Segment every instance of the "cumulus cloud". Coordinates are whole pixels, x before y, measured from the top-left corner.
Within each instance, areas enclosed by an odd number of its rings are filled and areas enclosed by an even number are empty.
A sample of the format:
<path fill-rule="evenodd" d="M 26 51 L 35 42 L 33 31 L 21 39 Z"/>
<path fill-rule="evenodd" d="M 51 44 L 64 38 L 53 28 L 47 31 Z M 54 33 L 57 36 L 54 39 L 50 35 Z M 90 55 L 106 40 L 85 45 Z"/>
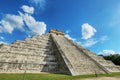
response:
<path fill-rule="evenodd" d="M 6 21 L 10 23 L 10 25 L 14 27 L 15 28 L 21 29 L 22 30 L 23 29 L 23 25 L 24 25 L 22 17 L 21 17 L 18 15 L 13 15 L 7 14 L 5 20 Z"/>
<path fill-rule="evenodd" d="M 90 25 L 88 23 L 84 23 L 82 26 L 82 39 L 84 40 L 81 41 L 77 39 L 71 37 L 69 34 L 71 31 L 70 30 L 66 30 L 65 34 L 66 32 L 65 37 L 68 37 L 66 38 L 70 39 L 76 42 L 84 47 L 90 47 L 98 43 L 102 43 L 110 39 L 108 37 L 107 35 L 104 35 L 99 38 L 92 38 L 93 35 L 94 37 L 95 32 L 97 32 L 95 28 L 94 28 Z"/>
<path fill-rule="evenodd" d="M 97 39 L 96 38 L 92 38 L 85 40 L 81 42 L 81 45 L 85 47 L 90 47 L 98 43 L 103 43 L 108 40 L 109 40 L 108 36 L 105 35 Z"/>
<path fill-rule="evenodd" d="M 76 39 L 71 37 L 69 34 L 65 34 L 65 38 L 66 37 L 71 40 L 75 41 Z"/>
<path fill-rule="evenodd" d="M 69 33 L 72 31 L 70 30 L 66 30 L 65 33 L 65 37 L 66 37 L 71 40 L 75 41 L 77 40 L 69 35 Z"/>
<path fill-rule="evenodd" d="M 96 39 L 90 38 L 92 39 L 86 39 L 82 41 L 79 40 L 70 36 L 69 34 L 71 31 L 70 30 L 66 30 L 65 34 L 66 32 L 65 37 L 68 37 L 66 38 L 70 39 L 78 43 L 78 44 L 83 46 L 84 47 L 90 47 L 98 43 L 99 41 Z"/>
<path fill-rule="evenodd" d="M 82 26 L 82 39 L 88 39 L 92 37 L 93 35 L 94 37 L 95 32 L 97 32 L 95 28 L 94 28 L 90 25 L 88 23 L 84 23 Z"/>
<path fill-rule="evenodd" d="M 35 35 L 40 35 L 45 33 L 46 31 L 46 24 L 42 21 L 36 21 L 34 17 L 30 15 L 34 13 L 34 8 L 32 7 L 28 7 L 30 6 L 23 5 L 22 8 L 25 13 L 23 13 L 19 11 L 18 10 L 19 14 L 19 15 L 8 14 L 6 15 L 5 16 L 0 22 L 0 32 L 2 33 L 3 32 L 12 34 L 11 33 L 15 30 L 13 29 L 17 29 L 23 31 L 29 35 L 29 36 L 32 35 L 30 36 Z M 26 26 L 27 28 L 28 29 L 25 28 Z"/>
<path fill-rule="evenodd" d="M 15 28 L 18 29 L 23 30 L 23 25 L 24 25 L 22 17 L 21 17 L 17 15 L 14 15 L 8 14 L 4 17 L 5 18 L 1 20 L 0 23 L 0 32 L 12 33 Z"/>
<path fill-rule="evenodd" d="M 94 39 L 90 39 L 86 40 L 86 41 L 81 43 L 82 46 L 86 47 L 90 47 L 96 44 L 97 42 L 98 44 L 98 41 Z"/>
<path fill-rule="evenodd" d="M 27 25 L 31 32 L 29 32 L 33 35 L 40 35 L 45 33 L 46 29 L 46 24 L 43 22 L 37 21 L 34 19 L 35 18 L 30 15 L 25 13 L 26 14 L 24 14 L 20 12 L 19 12 L 21 16 L 25 22 L 26 26 Z"/>
<path fill-rule="evenodd" d="M 81 41 L 80 41 L 75 38 L 71 37 L 68 33 L 72 32 L 69 30 L 68 30 L 64 33 L 66 33 L 65 36 L 67 38 L 75 42 L 80 45 L 83 45 Z"/>
<path fill-rule="evenodd" d="M 31 14 L 26 13 L 22 14 L 24 13 L 19 12 L 20 15 L 29 29 L 31 31 L 26 32 L 30 35 L 40 35 L 45 33 L 46 31 L 46 24 L 44 22 L 40 21 L 36 21 L 35 18 L 30 15 Z M 34 11 L 34 8 L 32 6 L 33 10 Z M 30 8 L 29 5 L 28 7 Z M 23 7 L 23 6 L 22 5 L 22 7 Z M 34 13 L 35 12 L 33 12 L 33 13 Z"/>
<path fill-rule="evenodd" d="M 82 33 L 82 39 L 84 39 L 81 43 L 82 46 L 86 47 L 90 47 L 98 43 L 102 43 L 108 40 L 109 40 L 108 36 L 104 35 L 99 38 L 93 38 L 93 37 L 97 31 L 94 27 L 87 23 L 85 23 L 81 26 L 82 30 L 81 29 Z"/>
<path fill-rule="evenodd" d="M 103 51 L 98 53 L 98 55 L 102 55 L 106 56 L 115 54 L 117 53 L 113 50 L 103 50 Z"/>
<path fill-rule="evenodd" d="M 0 29 L 1 34 L 3 32 L 10 33 L 11 34 L 14 29 L 10 24 L 11 23 L 4 21 L 6 20 L 2 20 L 1 22 L 0 20 L 0 26 L 1 24 Z"/>
<path fill-rule="evenodd" d="M 24 12 L 31 14 L 35 13 L 34 12 L 34 8 L 32 7 L 26 6 L 28 5 L 24 5 L 20 8 L 22 8 Z"/>

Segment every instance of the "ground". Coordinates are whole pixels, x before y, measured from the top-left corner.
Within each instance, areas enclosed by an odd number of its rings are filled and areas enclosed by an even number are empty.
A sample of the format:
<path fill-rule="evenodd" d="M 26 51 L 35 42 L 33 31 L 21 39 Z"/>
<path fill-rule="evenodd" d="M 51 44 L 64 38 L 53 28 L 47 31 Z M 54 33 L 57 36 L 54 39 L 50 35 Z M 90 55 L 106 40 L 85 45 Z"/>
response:
<path fill-rule="evenodd" d="M 39 74 L 35 73 L 34 74 L 26 73 L 28 74 L 20 73 L 0 73 L 0 80 L 120 80 L 120 72 L 117 73 L 105 74 L 93 75 L 95 74 L 89 75 L 84 75 L 74 76 L 62 74 L 58 74 L 44 73 L 37 73 Z"/>
<path fill-rule="evenodd" d="M 80 80 L 120 80 L 120 77 L 97 77 L 97 78 L 87 78 L 87 79 L 80 79 Z M 79 79 L 78 80 L 79 80 Z"/>

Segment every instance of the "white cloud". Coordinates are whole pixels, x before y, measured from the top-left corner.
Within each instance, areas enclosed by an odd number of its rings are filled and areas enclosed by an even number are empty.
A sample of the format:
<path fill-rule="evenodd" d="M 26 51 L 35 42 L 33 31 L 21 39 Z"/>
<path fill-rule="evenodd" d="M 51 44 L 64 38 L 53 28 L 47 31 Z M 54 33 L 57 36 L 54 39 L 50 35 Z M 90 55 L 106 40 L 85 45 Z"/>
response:
<path fill-rule="evenodd" d="M 0 21 L 0 26 L 1 24 L 0 28 L 0 32 L 3 32 L 12 33 L 15 28 L 18 29 L 22 30 L 20 31 L 24 30 L 23 27 L 24 24 L 23 21 L 22 17 L 15 15 L 7 14 L 4 19 Z"/>
<path fill-rule="evenodd" d="M 12 27 L 17 28 L 23 30 L 23 27 L 24 23 L 22 17 L 18 15 L 13 15 L 7 14 L 5 20 L 9 22 Z"/>
<path fill-rule="evenodd" d="M 106 56 L 115 54 L 117 53 L 113 50 L 103 50 L 103 51 L 98 53 L 98 55 L 102 55 Z"/>
<path fill-rule="evenodd" d="M 98 43 L 103 43 L 108 40 L 109 40 L 108 36 L 105 35 L 100 38 L 96 39 L 94 38 L 93 40 L 93 38 L 85 40 L 82 42 L 81 43 L 82 46 L 86 47 L 90 47 Z"/>
<path fill-rule="evenodd" d="M 71 40 L 75 41 L 76 39 L 71 37 L 69 34 L 65 34 L 65 38 L 66 37 Z"/>
<path fill-rule="evenodd" d="M 71 40 L 75 41 L 76 39 L 71 37 L 69 34 L 71 31 L 70 30 L 66 30 L 65 33 L 65 37 L 66 37 Z"/>
<path fill-rule="evenodd" d="M 90 38 L 92 39 L 87 39 L 86 41 L 86 39 L 83 41 L 77 40 L 77 39 L 70 36 L 69 34 L 71 31 L 70 30 L 66 30 L 65 34 L 66 32 L 65 37 L 68 37 L 66 38 L 70 39 L 78 43 L 78 44 L 83 46 L 84 47 L 90 47 L 94 45 L 99 42 L 98 40 L 94 39 Z"/>
<path fill-rule="evenodd" d="M 69 34 L 71 31 L 70 30 L 66 30 L 65 34 L 66 32 L 65 37 L 68 37 L 66 38 L 70 39 L 76 42 L 84 47 L 90 47 L 98 43 L 102 43 L 106 41 L 107 40 L 109 40 L 108 36 L 105 35 L 101 37 L 96 39 L 97 38 L 91 38 L 95 33 L 96 31 L 92 26 L 87 23 L 86 23 L 82 25 L 82 36 L 83 34 L 82 38 L 85 39 L 81 41 L 71 37 Z"/>
<path fill-rule="evenodd" d="M 95 28 L 94 28 L 90 25 L 88 23 L 84 23 L 82 26 L 82 39 L 88 39 L 92 37 L 93 35 L 94 37 L 95 32 L 97 32 Z"/>
<path fill-rule="evenodd" d="M 0 22 L 0 33 L 5 32 L 6 33 L 13 34 L 11 33 L 15 30 L 13 29 L 19 29 L 17 30 L 23 31 L 29 35 L 32 35 L 30 36 L 35 35 L 40 35 L 45 33 L 46 31 L 46 24 L 45 23 L 40 21 L 36 21 L 34 17 L 31 16 L 32 13 L 34 13 L 34 8 L 32 7 L 28 7 L 30 6 L 23 5 L 22 8 L 25 12 L 26 13 L 23 13 L 19 11 L 19 15 L 8 14 L 6 15 L 5 16 Z M 26 26 L 28 28 L 25 28 L 25 24 Z"/>
<path fill-rule="evenodd" d="M 20 8 L 22 8 L 24 12 L 31 14 L 35 13 L 34 12 L 34 8 L 32 7 L 26 6 L 28 5 L 24 5 Z"/>
<path fill-rule="evenodd" d="M 10 24 L 10 23 L 4 20 L 0 21 L 0 26 L 1 24 L 0 29 L 1 34 L 3 32 L 10 33 L 11 34 L 14 29 Z"/>
<path fill-rule="evenodd" d="M 76 41 L 76 39 L 71 37 L 69 34 L 71 31 L 72 30 L 66 30 L 65 33 L 65 37 L 66 37 L 71 40 Z"/>
<path fill-rule="evenodd" d="M 37 21 L 34 19 L 35 18 L 30 15 L 26 13 L 24 14 L 20 12 L 19 12 L 21 16 L 25 22 L 25 23 L 30 30 L 31 31 L 30 34 L 33 35 L 40 35 L 45 33 L 46 31 L 46 24 L 43 22 Z"/>
<path fill-rule="evenodd" d="M 98 44 L 98 41 L 94 39 L 90 39 L 86 40 L 86 41 L 81 43 L 82 46 L 85 47 L 90 47 L 96 44 L 97 42 Z"/>
<path fill-rule="evenodd" d="M 35 6 L 36 6 L 36 8 L 44 10 L 43 9 L 45 8 L 46 4 L 46 0 L 29 0 L 29 2 Z"/>

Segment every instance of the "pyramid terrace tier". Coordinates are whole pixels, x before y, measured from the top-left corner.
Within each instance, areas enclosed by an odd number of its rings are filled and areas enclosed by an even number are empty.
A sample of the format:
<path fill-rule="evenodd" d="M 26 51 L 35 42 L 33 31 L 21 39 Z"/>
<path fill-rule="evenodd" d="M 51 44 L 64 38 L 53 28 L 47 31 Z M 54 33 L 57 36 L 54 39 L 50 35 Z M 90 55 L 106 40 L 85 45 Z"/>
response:
<path fill-rule="evenodd" d="M 93 74 L 107 74 L 113 72 L 120 72 L 120 66 L 118 66 L 114 65 L 111 61 L 106 60 L 102 57 L 96 55 L 96 54 L 85 48 L 84 48 L 73 41 L 65 37 L 63 32 L 60 32 L 62 31 L 52 29 L 50 32 L 42 35 L 34 36 L 30 38 L 27 38 L 21 41 L 18 40 L 14 42 L 11 44 L 4 44 L 0 45 L 0 73 L 7 73 L 11 72 L 14 73 L 20 73 L 26 71 L 32 73 L 48 72 L 55 73 L 60 73 L 69 74 L 74 76 L 74 75 Z"/>

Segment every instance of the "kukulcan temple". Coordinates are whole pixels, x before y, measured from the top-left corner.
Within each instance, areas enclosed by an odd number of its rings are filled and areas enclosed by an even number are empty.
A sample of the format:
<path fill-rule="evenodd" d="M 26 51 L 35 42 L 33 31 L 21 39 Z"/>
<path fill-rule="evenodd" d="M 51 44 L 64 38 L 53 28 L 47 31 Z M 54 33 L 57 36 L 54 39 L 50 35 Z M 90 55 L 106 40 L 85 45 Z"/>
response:
<path fill-rule="evenodd" d="M 44 72 L 53 73 L 68 74 L 73 76 L 77 75 L 92 74 L 108 74 L 112 72 L 120 72 L 120 66 L 118 66 L 114 64 L 110 61 L 106 60 L 102 57 L 97 55 L 89 50 L 79 45 L 75 42 L 71 40 L 64 36 L 64 32 L 58 30 L 52 29 L 51 28 L 50 32 L 42 35 L 34 36 L 30 38 L 26 38 L 26 39 L 22 41 L 18 40 L 11 44 L 1 44 L 0 47 L 0 73 L 22 73 L 25 71 L 28 73 L 39 73 Z"/>

